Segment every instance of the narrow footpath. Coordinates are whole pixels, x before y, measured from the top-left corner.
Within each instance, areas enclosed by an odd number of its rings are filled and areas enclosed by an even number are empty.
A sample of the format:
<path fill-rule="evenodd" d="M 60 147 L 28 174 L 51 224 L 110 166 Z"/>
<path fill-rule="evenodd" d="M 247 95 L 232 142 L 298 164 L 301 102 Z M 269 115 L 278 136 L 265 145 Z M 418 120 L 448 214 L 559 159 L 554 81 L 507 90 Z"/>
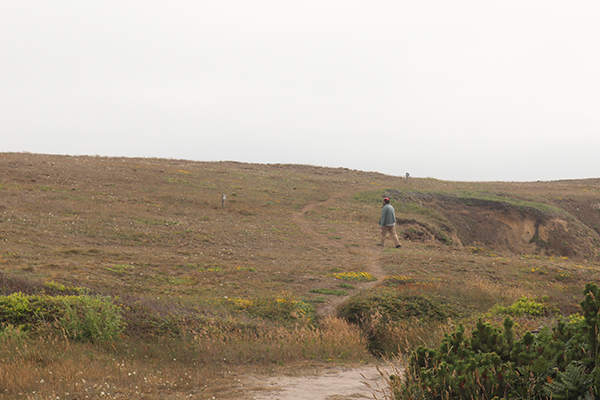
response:
<path fill-rule="evenodd" d="M 320 368 L 313 371 L 303 371 L 301 375 L 290 376 L 262 377 L 251 376 L 245 382 L 246 393 L 252 400 L 328 400 L 389 399 L 385 393 L 385 380 L 377 365 L 341 366 L 335 366 L 325 369 Z M 307 216 L 310 212 L 330 206 L 349 193 L 336 193 L 323 202 L 317 202 L 306 205 L 302 210 L 293 215 L 293 221 L 308 237 L 323 240 Z M 365 266 L 365 270 L 380 280 L 384 278 L 385 274 L 379 263 L 381 249 L 376 247 L 377 237 L 374 229 L 374 236 L 363 239 L 360 245 L 361 263 Z M 336 296 L 317 310 L 317 316 L 335 315 L 337 309 L 349 296 Z M 331 248 L 338 248 L 344 245 L 337 240 L 325 239 Z M 374 282 L 360 284 L 362 289 L 372 286 Z"/>

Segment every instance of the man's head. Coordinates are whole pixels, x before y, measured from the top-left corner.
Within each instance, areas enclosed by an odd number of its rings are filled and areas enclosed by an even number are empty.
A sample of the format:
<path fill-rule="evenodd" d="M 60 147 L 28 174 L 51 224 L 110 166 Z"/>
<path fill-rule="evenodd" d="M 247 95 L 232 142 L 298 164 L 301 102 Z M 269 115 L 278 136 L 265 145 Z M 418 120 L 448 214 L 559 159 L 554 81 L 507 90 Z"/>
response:
<path fill-rule="evenodd" d="M 383 204 L 388 204 L 390 203 L 390 199 L 386 197 L 386 198 L 383 199 Z"/>

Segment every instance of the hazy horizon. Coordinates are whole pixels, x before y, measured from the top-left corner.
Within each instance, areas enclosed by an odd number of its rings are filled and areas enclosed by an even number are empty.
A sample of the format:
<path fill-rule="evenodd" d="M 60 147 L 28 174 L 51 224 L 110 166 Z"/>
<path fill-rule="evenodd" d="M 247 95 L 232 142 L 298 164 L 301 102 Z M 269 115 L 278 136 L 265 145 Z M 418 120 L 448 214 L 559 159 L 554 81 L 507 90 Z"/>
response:
<path fill-rule="evenodd" d="M 543 181 L 599 177 L 600 117 L 600 30 L 597 26 L 600 3 L 589 1 L 570 3 L 540 1 L 487 3 L 473 1 L 439 2 L 384 1 L 370 4 L 354 1 L 310 1 L 299 3 L 275 1 L 172 2 L 142 1 L 87 3 L 59 0 L 52 2 L 23 1 L 4 4 L 0 16 L 0 108 L 0 151 L 74 155 L 91 155 L 282 164 L 299 164 L 351 169 L 455 181 Z"/>

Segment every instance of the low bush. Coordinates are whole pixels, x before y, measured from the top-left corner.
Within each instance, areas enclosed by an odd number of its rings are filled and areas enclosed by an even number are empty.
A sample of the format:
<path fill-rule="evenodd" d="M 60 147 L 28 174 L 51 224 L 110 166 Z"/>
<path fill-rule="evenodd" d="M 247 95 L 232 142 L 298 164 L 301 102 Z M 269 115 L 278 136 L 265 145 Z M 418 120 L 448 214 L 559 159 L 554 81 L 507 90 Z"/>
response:
<path fill-rule="evenodd" d="M 498 305 L 494 307 L 492 311 L 497 314 L 503 314 L 511 316 L 522 316 L 526 315 L 531 316 L 546 316 L 559 311 L 547 304 L 548 298 L 544 296 L 540 298 L 531 298 L 523 296 L 511 305 L 507 307 L 505 307 Z"/>
<path fill-rule="evenodd" d="M 415 290 L 403 291 L 396 287 L 380 287 L 365 291 L 353 296 L 340 307 L 340 315 L 352 323 L 359 325 L 369 340 L 369 350 L 375 354 L 395 354 L 400 350 L 398 341 L 405 333 L 415 331 L 407 325 L 407 320 L 414 326 L 425 324 L 436 324 L 458 315 L 455 309 L 446 299 L 431 292 L 421 293 Z M 411 347 L 412 343 L 400 343 L 404 346 Z"/>
<path fill-rule="evenodd" d="M 377 314 L 381 314 L 385 322 L 406 320 L 414 317 L 431 321 L 443 321 L 451 317 L 455 317 L 456 313 L 451 305 L 443 298 L 432 293 L 420 294 L 415 291 L 406 292 L 390 287 L 380 287 L 375 289 L 362 292 L 351 297 L 341 308 L 341 315 L 353 323 L 359 323 L 367 317 Z"/>
<path fill-rule="evenodd" d="M 510 317 L 506 316 L 502 329 L 480 319 L 470 335 L 466 335 L 464 326 L 459 326 L 454 333 L 446 335 L 437 349 L 421 346 L 411 355 L 408 367 L 402 378 L 395 376 L 389 381 L 395 399 L 503 399 L 593 399 L 598 397 L 600 386 L 600 369 L 598 332 L 600 327 L 600 290 L 595 284 L 587 284 L 584 291 L 585 299 L 580 303 L 584 318 L 560 319 L 552 329 L 546 327 L 537 333 L 527 332 L 518 339 L 513 329 L 514 323 Z"/>
<path fill-rule="evenodd" d="M 10 327 L 17 327 L 21 331 L 30 331 L 40 327 L 56 327 L 60 329 L 70 338 L 75 340 L 95 342 L 100 341 L 109 341 L 117 339 L 124 327 L 119 307 L 112 303 L 110 297 L 84 295 L 74 296 L 26 295 L 22 293 L 14 293 L 7 296 L 0 296 L 0 324 L 6 329 Z"/>

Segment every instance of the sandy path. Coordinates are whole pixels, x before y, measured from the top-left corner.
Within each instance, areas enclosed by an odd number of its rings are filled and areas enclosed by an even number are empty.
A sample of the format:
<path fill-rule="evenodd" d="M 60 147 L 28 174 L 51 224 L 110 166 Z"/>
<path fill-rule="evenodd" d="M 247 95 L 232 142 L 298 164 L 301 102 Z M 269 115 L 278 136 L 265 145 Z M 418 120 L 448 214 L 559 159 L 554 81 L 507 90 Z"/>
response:
<path fill-rule="evenodd" d="M 374 366 L 363 366 L 358 368 L 335 367 L 309 375 L 295 377 L 283 376 L 268 378 L 250 378 L 246 383 L 246 394 L 250 395 L 252 400 L 328 400 L 373 399 L 374 390 L 378 390 L 378 386 L 384 386 L 384 379 Z"/>

